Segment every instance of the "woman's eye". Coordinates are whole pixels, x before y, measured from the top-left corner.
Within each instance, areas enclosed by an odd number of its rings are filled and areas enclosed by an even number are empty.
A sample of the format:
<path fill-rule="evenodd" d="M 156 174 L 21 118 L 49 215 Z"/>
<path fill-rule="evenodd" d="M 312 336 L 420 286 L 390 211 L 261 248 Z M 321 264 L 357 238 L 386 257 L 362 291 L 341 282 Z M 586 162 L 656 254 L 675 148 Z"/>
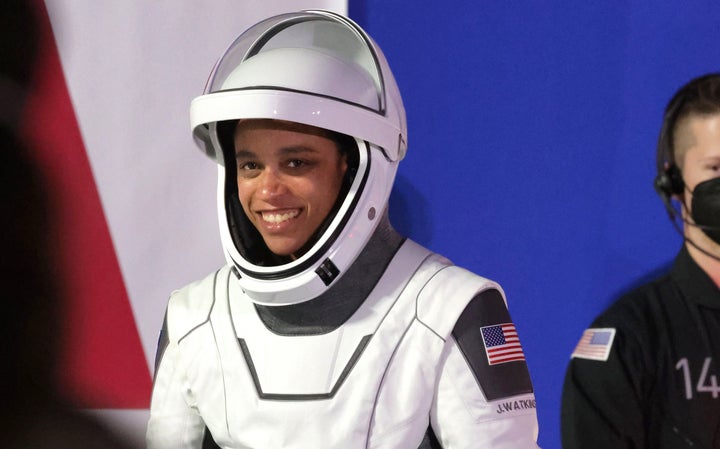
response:
<path fill-rule="evenodd" d="M 246 162 L 242 163 L 238 163 L 238 166 L 239 170 L 254 170 L 258 168 L 258 164 L 254 162 Z"/>
<path fill-rule="evenodd" d="M 303 166 L 307 164 L 302 160 L 296 159 L 292 160 L 290 160 L 287 165 L 291 168 L 298 168 Z"/>

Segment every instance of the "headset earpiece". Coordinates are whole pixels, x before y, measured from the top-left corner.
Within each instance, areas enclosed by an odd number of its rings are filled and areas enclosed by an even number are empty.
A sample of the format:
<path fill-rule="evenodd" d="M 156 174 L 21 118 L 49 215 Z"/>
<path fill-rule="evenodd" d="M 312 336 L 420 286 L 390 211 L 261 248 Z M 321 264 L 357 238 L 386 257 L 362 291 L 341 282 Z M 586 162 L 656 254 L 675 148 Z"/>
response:
<path fill-rule="evenodd" d="M 684 189 L 684 183 L 680 169 L 675 164 L 671 164 L 661 173 L 656 178 L 654 184 L 656 190 L 659 194 L 668 198 L 683 193 Z"/>

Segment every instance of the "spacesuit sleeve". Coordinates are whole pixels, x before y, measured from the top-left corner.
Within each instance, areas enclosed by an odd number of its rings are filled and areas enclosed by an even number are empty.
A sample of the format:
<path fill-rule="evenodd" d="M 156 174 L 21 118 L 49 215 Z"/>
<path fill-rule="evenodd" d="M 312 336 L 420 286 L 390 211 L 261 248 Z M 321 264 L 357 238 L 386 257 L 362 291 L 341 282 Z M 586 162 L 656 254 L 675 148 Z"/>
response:
<path fill-rule="evenodd" d="M 629 448 L 640 449 L 646 447 L 644 434 L 642 388 L 642 355 L 633 349 L 636 345 L 629 336 L 620 329 L 595 324 L 586 330 L 574 352 L 566 372 L 562 397 L 561 430 L 563 449 L 588 449 L 599 448 L 616 449 Z M 592 334 L 598 332 L 612 332 L 612 339 L 607 342 L 609 352 L 605 357 L 597 352 L 597 348 L 589 349 L 586 344 L 592 338 Z M 593 345 L 597 347 L 603 340 Z"/>
<path fill-rule="evenodd" d="M 476 296 L 463 311 L 444 347 L 437 391 L 431 412 L 431 426 L 441 445 L 446 448 L 484 448 L 503 449 L 536 448 L 538 430 L 535 399 L 529 374 L 521 346 L 513 343 L 514 328 L 502 295 L 498 290 L 489 289 Z M 488 350 L 493 348 L 510 355 L 488 355 Z M 495 335 L 500 339 L 492 340 L 491 335 Z"/>
<path fill-rule="evenodd" d="M 161 334 L 157 353 L 156 366 L 151 402 L 150 417 L 148 424 L 146 437 L 148 449 L 201 449 L 206 426 L 196 410 L 188 404 L 188 399 L 184 393 L 184 376 L 179 359 L 180 355 L 178 344 L 168 333 L 167 316 Z"/>

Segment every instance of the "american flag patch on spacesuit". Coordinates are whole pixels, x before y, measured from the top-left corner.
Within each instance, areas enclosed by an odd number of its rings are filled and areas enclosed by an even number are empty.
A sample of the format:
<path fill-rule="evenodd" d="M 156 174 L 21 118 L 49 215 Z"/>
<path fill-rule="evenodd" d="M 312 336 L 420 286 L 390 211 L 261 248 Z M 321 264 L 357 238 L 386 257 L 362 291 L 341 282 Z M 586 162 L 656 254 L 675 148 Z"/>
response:
<path fill-rule="evenodd" d="M 615 328 L 590 328 L 585 330 L 570 358 L 579 358 L 602 361 L 607 361 L 610 353 L 615 334 Z"/>
<path fill-rule="evenodd" d="M 525 360 L 525 358 L 514 323 L 506 323 L 504 324 L 482 327 L 481 332 L 489 365 L 492 365 L 514 361 Z"/>

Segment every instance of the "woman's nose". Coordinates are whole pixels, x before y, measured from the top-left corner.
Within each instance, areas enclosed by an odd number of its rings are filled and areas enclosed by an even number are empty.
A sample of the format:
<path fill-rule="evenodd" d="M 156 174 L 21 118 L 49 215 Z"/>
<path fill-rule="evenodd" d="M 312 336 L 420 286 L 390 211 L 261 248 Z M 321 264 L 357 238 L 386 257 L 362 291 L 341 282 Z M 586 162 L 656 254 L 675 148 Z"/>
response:
<path fill-rule="evenodd" d="M 272 169 L 265 169 L 261 175 L 260 184 L 260 191 L 262 195 L 267 196 L 274 196 L 282 193 L 286 190 L 284 184 L 280 175 L 276 170 Z"/>

